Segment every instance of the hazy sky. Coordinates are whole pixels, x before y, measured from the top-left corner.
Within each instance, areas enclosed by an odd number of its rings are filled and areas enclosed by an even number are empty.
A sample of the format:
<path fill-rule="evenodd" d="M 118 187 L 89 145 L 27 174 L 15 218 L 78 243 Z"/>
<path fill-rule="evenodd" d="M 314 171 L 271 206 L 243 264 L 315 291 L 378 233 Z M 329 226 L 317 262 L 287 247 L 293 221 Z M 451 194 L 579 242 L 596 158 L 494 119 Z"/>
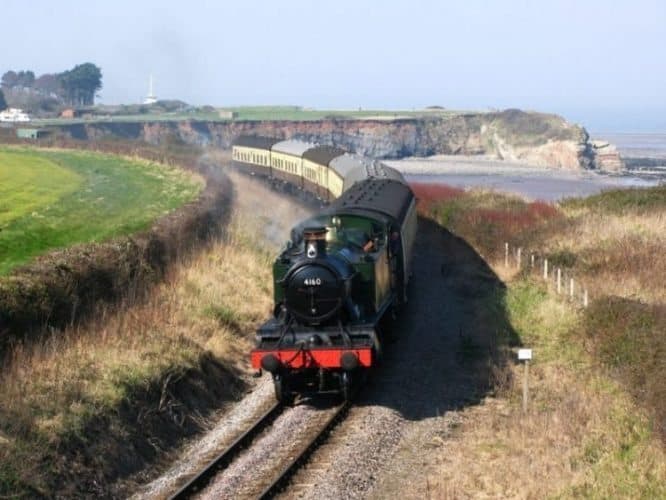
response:
<path fill-rule="evenodd" d="M 149 74 L 153 73 L 158 98 L 177 98 L 195 104 L 231 105 L 252 104 L 295 104 L 320 108 L 416 108 L 436 104 L 451 108 L 485 109 L 515 107 L 556 112 L 593 130 L 666 130 L 666 0 L 491 1 L 473 0 L 442 1 L 406 0 L 319 2 L 315 0 L 172 1 L 114 0 L 109 2 L 34 0 L 2 0 L 2 41 L 0 52 L 0 72 L 31 68 L 36 74 L 61 71 L 82 62 L 92 61 L 103 69 L 102 103 L 139 103 L 147 92 Z"/>

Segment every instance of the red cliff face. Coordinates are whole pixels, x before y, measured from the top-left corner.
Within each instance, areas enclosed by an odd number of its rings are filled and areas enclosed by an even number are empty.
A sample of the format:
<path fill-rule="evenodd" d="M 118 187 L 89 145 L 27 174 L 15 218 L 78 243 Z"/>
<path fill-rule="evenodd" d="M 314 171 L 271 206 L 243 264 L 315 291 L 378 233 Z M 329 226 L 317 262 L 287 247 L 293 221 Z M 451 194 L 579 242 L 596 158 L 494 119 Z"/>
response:
<path fill-rule="evenodd" d="M 109 136 L 141 140 L 157 145 L 175 139 L 191 144 L 229 148 L 237 136 L 246 134 L 285 138 L 297 138 L 313 142 L 336 145 L 368 156 L 380 158 L 396 158 L 442 154 L 488 155 L 496 158 L 528 163 L 539 166 L 570 169 L 593 169 L 605 166 L 597 158 L 598 149 L 592 145 L 586 132 L 582 127 L 570 124 L 558 116 L 538 113 L 528 113 L 517 110 L 507 110 L 502 112 L 459 115 L 449 118 L 435 118 L 383 120 L 341 120 L 329 119 L 313 121 L 252 121 L 208 122 L 196 121 L 127 123 L 105 122 L 81 124 L 59 127 L 64 134 L 77 139 L 97 139 Z"/>

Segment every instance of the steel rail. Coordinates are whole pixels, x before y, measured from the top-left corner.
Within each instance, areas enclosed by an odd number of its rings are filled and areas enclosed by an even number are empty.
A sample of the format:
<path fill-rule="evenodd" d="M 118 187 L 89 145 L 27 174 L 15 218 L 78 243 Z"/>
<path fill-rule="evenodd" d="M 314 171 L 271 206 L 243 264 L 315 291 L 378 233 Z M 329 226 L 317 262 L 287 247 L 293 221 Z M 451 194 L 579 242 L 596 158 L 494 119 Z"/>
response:
<path fill-rule="evenodd" d="M 230 445 L 226 449 L 207 464 L 204 469 L 199 472 L 175 493 L 168 498 L 171 500 L 181 500 L 190 497 L 202 489 L 209 483 L 211 478 L 224 468 L 228 466 L 235 457 L 269 424 L 281 413 L 284 408 L 282 404 L 278 402 L 267 411 L 247 430 L 242 434 Z"/>
<path fill-rule="evenodd" d="M 351 406 L 351 402 L 347 401 L 341 404 L 335 412 L 327 419 L 325 424 L 317 434 L 303 448 L 299 454 L 289 461 L 289 463 L 282 469 L 277 477 L 272 482 L 257 498 L 262 500 L 272 498 L 283 489 L 291 478 L 301 466 L 305 463 L 321 442 L 344 416 Z"/>

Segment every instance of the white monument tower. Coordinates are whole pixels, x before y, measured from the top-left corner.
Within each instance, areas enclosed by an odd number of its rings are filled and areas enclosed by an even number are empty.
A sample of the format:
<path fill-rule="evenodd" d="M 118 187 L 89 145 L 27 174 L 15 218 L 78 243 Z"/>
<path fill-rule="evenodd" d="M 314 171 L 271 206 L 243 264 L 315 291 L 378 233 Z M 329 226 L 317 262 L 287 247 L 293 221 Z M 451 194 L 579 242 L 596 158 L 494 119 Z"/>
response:
<path fill-rule="evenodd" d="M 148 94 L 143 103 L 143 104 L 150 105 L 154 104 L 157 102 L 157 98 L 154 94 L 153 87 L 153 77 L 151 73 L 149 80 L 149 90 Z"/>

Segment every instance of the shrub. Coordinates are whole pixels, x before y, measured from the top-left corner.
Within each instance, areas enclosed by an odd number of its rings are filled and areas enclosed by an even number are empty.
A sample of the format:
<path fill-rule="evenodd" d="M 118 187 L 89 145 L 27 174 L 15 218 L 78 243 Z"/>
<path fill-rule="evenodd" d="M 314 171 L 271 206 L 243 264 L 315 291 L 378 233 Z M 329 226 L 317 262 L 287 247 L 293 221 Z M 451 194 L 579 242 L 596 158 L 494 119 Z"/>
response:
<path fill-rule="evenodd" d="M 440 224 L 464 238 L 487 257 L 496 257 L 500 246 L 506 241 L 511 241 L 513 245 L 536 247 L 542 237 L 541 227 L 545 224 L 559 224 L 565 219 L 555 206 L 540 201 L 534 202 L 527 202 L 517 197 L 486 191 L 467 191 L 441 184 L 415 184 L 411 185 L 419 201 L 419 210 L 422 214 L 433 218 Z"/>
<path fill-rule="evenodd" d="M 666 369 L 666 306 L 662 304 L 653 305 L 622 297 L 604 297 L 593 302 L 584 317 L 583 330 L 585 337 L 594 351 L 598 354 L 600 361 L 615 373 L 625 384 L 639 402 L 654 409 L 657 417 L 656 429 L 666 440 L 666 380 L 664 376 Z"/>
<path fill-rule="evenodd" d="M 644 213 L 659 209 L 666 209 L 666 183 L 649 189 L 640 188 L 609 190 L 596 195 L 584 198 L 572 198 L 565 200 L 562 204 L 563 208 L 570 209 L 588 209 L 594 212 L 603 213 L 624 214 L 629 211 L 636 213 Z"/>

